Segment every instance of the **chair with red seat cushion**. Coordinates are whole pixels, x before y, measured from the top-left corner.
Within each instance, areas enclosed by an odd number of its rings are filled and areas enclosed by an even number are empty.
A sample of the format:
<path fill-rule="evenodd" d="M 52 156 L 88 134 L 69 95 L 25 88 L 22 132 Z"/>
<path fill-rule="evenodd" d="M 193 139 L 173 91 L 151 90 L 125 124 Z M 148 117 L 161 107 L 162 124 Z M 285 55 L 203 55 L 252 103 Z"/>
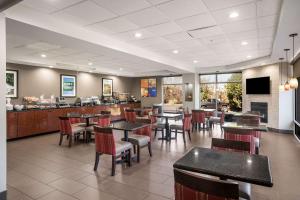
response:
<path fill-rule="evenodd" d="M 192 110 L 192 128 L 194 129 L 195 126 L 197 130 L 198 129 L 198 125 L 201 129 L 201 124 L 203 124 L 203 128 L 205 128 L 206 120 L 206 116 L 204 112 L 200 110 Z"/>
<path fill-rule="evenodd" d="M 189 173 L 185 171 L 177 169 L 174 169 L 175 189 L 175 200 L 239 200 L 239 186 L 237 183 L 210 178 L 204 177 Z"/>
<path fill-rule="evenodd" d="M 228 140 L 216 138 L 212 138 L 212 141 L 211 148 L 217 150 L 221 150 L 230 151 L 246 153 L 251 153 L 250 144 L 249 142 L 240 141 Z"/>
<path fill-rule="evenodd" d="M 75 136 L 80 136 L 82 133 L 85 138 L 85 133 L 86 131 L 84 127 L 76 126 L 72 126 L 72 125 L 69 118 L 67 117 L 59 117 L 60 132 L 60 136 L 59 145 L 61 145 L 63 140 L 63 136 L 67 136 L 69 140 L 69 147 L 71 147 L 73 138 L 75 138 Z"/>
<path fill-rule="evenodd" d="M 136 123 L 142 123 L 149 124 L 149 126 L 146 126 L 142 128 L 138 129 L 133 133 L 130 133 L 128 137 L 128 141 L 132 143 L 134 146 L 134 151 L 135 153 L 137 148 L 137 162 L 141 161 L 140 160 L 140 149 L 146 147 L 148 147 L 148 149 L 150 157 L 152 157 L 151 137 L 152 132 L 152 128 L 151 119 L 137 119 Z M 124 140 L 123 138 L 122 140 Z"/>
<path fill-rule="evenodd" d="M 254 132 L 252 129 L 236 128 L 223 128 L 224 130 L 224 139 L 229 140 L 239 141 L 248 142 L 250 143 L 250 153 L 253 154 L 259 154 L 259 146 L 254 137 Z"/>
<path fill-rule="evenodd" d="M 224 111 L 222 111 L 220 116 L 219 117 L 217 116 L 218 117 L 211 116 L 209 119 L 209 124 L 210 128 L 214 127 L 215 124 L 219 124 L 222 131 L 222 126 L 224 123 L 225 115 Z"/>
<path fill-rule="evenodd" d="M 135 123 L 136 121 L 136 112 L 132 109 L 129 109 L 125 110 L 125 120 L 128 122 Z"/>
<path fill-rule="evenodd" d="M 185 134 L 187 131 L 189 138 L 190 142 L 191 141 L 191 137 L 190 132 L 191 134 L 191 130 L 192 126 L 191 128 L 192 115 L 190 114 L 184 114 L 184 118 L 182 120 L 182 124 L 174 124 L 170 125 L 170 129 L 172 133 L 173 132 L 175 131 L 175 137 L 177 140 L 177 133 L 182 133 L 183 135 L 184 144 L 186 142 L 185 138 Z"/>
<path fill-rule="evenodd" d="M 94 119 L 97 119 L 97 121 L 93 121 L 97 124 L 94 124 L 100 127 L 107 127 L 111 125 L 111 119 L 110 115 L 101 115 Z M 87 141 L 88 139 L 88 143 L 91 139 L 92 135 L 94 135 L 94 125 L 87 127 L 86 130 L 88 134 Z"/>
<path fill-rule="evenodd" d="M 237 119 L 237 124 L 240 125 L 257 126 L 260 124 L 260 112 L 252 111 L 248 111 L 245 115 L 239 116 Z M 259 131 L 253 131 L 253 136 L 259 139 L 257 140 L 259 141 L 261 137 L 261 132 Z M 250 115 L 247 115 L 248 114 Z"/>
<path fill-rule="evenodd" d="M 110 128 L 105 127 L 105 128 L 97 126 L 94 126 L 95 138 L 96 157 L 95 160 L 94 171 L 96 171 L 98 167 L 100 156 L 100 155 L 105 154 L 111 155 L 112 157 L 112 168 L 111 175 L 114 176 L 115 174 L 115 168 L 117 163 L 117 159 L 120 158 L 124 161 L 128 162 L 128 165 L 131 166 L 131 153 L 132 145 L 130 142 L 122 141 L 115 141 L 112 129 Z"/>
<path fill-rule="evenodd" d="M 163 121 L 158 121 L 157 117 L 154 115 L 158 114 L 158 110 L 156 107 L 155 110 L 153 108 L 153 112 L 151 116 L 150 114 L 150 118 L 152 126 L 151 125 L 152 129 L 153 130 L 155 131 L 154 138 L 156 137 L 157 133 L 157 132 L 161 132 L 162 133 L 162 137 L 164 137 L 165 123 L 161 122 Z"/>

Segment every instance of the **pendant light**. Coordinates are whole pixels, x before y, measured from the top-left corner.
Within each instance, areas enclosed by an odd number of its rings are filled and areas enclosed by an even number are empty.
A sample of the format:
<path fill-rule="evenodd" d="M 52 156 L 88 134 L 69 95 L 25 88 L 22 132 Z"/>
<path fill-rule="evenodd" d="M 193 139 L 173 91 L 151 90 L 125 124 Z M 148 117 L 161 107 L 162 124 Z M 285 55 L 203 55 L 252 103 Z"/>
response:
<path fill-rule="evenodd" d="M 287 72 L 287 79 L 284 85 L 284 89 L 285 91 L 289 91 L 290 89 L 290 85 L 288 79 L 288 64 L 289 66 L 288 57 L 288 51 L 291 49 L 284 49 L 284 50 L 286 53 L 286 58 L 287 68 L 286 66 Z"/>
<path fill-rule="evenodd" d="M 280 79 L 279 92 L 283 92 L 284 90 L 284 84 L 282 84 L 282 60 L 284 60 L 284 58 L 279 58 L 279 65 L 280 75 Z"/>
<path fill-rule="evenodd" d="M 294 77 L 292 77 L 290 81 L 290 87 L 291 89 L 295 89 L 298 88 L 298 80 Z M 292 36 L 293 46 L 293 55 L 292 59 L 294 62 L 294 50 L 295 42 L 294 40 L 297 35 L 298 35 L 297 33 L 294 33 L 289 35 L 291 38 Z"/>

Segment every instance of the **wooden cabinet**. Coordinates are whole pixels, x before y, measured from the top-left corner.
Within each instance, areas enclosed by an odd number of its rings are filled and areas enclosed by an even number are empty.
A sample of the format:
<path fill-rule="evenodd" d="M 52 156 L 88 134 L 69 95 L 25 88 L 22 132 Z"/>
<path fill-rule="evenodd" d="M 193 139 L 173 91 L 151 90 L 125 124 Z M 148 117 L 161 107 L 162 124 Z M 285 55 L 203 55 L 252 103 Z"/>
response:
<path fill-rule="evenodd" d="M 122 111 L 123 111 L 122 107 L 132 107 L 130 108 L 140 107 L 140 104 L 122 104 L 120 105 L 116 105 L 108 106 L 110 105 L 93 106 L 83 107 L 65 108 L 51 109 L 39 110 L 35 110 L 15 112 L 7 112 L 7 138 L 10 139 L 18 138 L 38 134 L 50 132 L 54 132 L 59 131 L 59 116 L 64 116 L 68 113 L 79 113 L 83 114 L 92 113 L 99 113 L 103 110 L 108 110 L 117 109 L 121 111 L 116 114 L 111 118 L 114 120 L 120 120 L 124 118 Z"/>
<path fill-rule="evenodd" d="M 16 112 L 7 112 L 7 139 L 12 139 L 17 137 L 18 131 L 18 117 Z"/>

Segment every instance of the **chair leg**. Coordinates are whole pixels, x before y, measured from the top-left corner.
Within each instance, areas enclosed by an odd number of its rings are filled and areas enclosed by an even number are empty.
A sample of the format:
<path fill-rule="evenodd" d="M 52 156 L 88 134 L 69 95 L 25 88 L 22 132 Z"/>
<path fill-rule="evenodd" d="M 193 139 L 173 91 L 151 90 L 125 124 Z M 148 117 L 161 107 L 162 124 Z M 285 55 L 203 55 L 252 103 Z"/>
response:
<path fill-rule="evenodd" d="M 175 138 L 177 141 L 177 133 L 178 133 L 177 129 L 175 129 Z"/>
<path fill-rule="evenodd" d="M 95 162 L 94 167 L 94 171 L 96 171 L 98 167 L 100 155 L 100 153 L 96 152 Z"/>
<path fill-rule="evenodd" d="M 135 155 L 136 153 L 136 145 L 133 145 L 133 149 Z"/>
<path fill-rule="evenodd" d="M 128 161 L 128 166 L 131 167 L 131 149 L 130 150 L 129 148 L 127 157 Z M 138 148 L 139 148 L 139 147 L 138 146 Z M 138 149 L 138 151 L 139 151 L 139 150 Z"/>
<path fill-rule="evenodd" d="M 111 176 L 114 176 L 115 175 L 116 161 L 116 156 L 112 156 L 112 167 Z"/>
<path fill-rule="evenodd" d="M 157 132 L 157 128 L 155 128 L 155 133 L 154 138 L 156 138 Z"/>
<path fill-rule="evenodd" d="M 72 145 L 72 141 L 73 137 L 71 134 L 69 137 L 69 147 L 73 146 Z"/>
<path fill-rule="evenodd" d="M 60 135 L 59 146 L 61 146 L 63 139 L 63 134 L 61 133 Z"/>
<path fill-rule="evenodd" d="M 152 157 L 152 149 L 151 142 L 148 142 L 148 149 L 150 157 Z"/>
<path fill-rule="evenodd" d="M 190 129 L 189 131 L 188 129 L 188 134 L 190 142 L 191 140 Z"/>
<path fill-rule="evenodd" d="M 141 146 L 137 145 L 137 163 L 141 162 L 140 161 L 140 147 Z"/>
<path fill-rule="evenodd" d="M 185 136 L 185 131 L 183 131 L 182 135 L 183 133 L 183 137 L 184 143 L 186 143 Z"/>

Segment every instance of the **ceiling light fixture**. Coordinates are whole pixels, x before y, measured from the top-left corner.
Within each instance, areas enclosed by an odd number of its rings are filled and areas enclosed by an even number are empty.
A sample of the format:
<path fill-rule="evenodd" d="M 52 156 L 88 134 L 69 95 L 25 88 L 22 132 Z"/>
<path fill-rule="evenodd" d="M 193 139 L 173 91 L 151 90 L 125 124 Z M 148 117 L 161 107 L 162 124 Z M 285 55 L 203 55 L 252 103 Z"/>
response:
<path fill-rule="evenodd" d="M 174 50 L 172 51 L 174 54 L 178 54 L 180 52 L 178 50 Z"/>
<path fill-rule="evenodd" d="M 89 67 L 90 66 L 94 64 L 91 62 L 88 63 Z"/>
<path fill-rule="evenodd" d="M 53 68 L 52 64 L 51 66 L 50 64 L 49 68 Z"/>
<path fill-rule="evenodd" d="M 89 73 L 92 73 L 94 71 L 90 70 L 89 69 Z"/>
<path fill-rule="evenodd" d="M 280 63 L 279 61 L 280 76 L 280 80 L 279 91 L 282 92 L 284 91 L 284 84 L 282 84 L 282 60 L 283 62 L 284 58 L 279 58 Z"/>
<path fill-rule="evenodd" d="M 243 41 L 242 40 L 241 45 L 246 46 L 244 45 L 248 45 L 248 42 L 247 41 Z"/>
<path fill-rule="evenodd" d="M 238 12 L 234 12 L 230 13 L 229 17 L 232 18 L 236 18 L 240 15 L 239 14 Z"/>
<path fill-rule="evenodd" d="M 141 38 L 142 36 L 143 35 L 139 32 L 137 32 L 134 34 L 135 38 Z"/>
<path fill-rule="evenodd" d="M 198 63 L 198 60 L 194 60 L 193 63 L 196 63 L 194 64 Z"/>
<path fill-rule="evenodd" d="M 290 89 L 290 84 L 288 80 L 289 74 L 289 69 L 288 71 L 289 67 L 288 56 L 288 51 L 291 49 L 284 49 L 284 50 L 286 53 L 286 63 L 287 67 L 286 65 L 287 75 L 287 79 L 284 85 L 284 89 L 285 91 L 289 91 Z"/>
<path fill-rule="evenodd" d="M 253 57 L 250 55 L 247 56 L 248 60 L 249 59 Z"/>
<path fill-rule="evenodd" d="M 297 77 L 296 79 L 293 75 L 289 82 L 290 84 L 290 88 L 293 89 L 297 89 L 298 87 L 298 82 Z M 294 40 L 297 35 L 298 35 L 297 33 L 293 33 L 293 34 L 288 35 L 293 38 L 293 53 L 292 62 L 294 62 L 295 56 L 294 58 L 295 54 L 294 56 L 295 41 Z"/>
<path fill-rule="evenodd" d="M 42 58 L 46 58 L 48 56 L 46 54 L 42 54 L 40 55 Z"/>
<path fill-rule="evenodd" d="M 120 68 L 120 71 L 123 71 L 123 68 Z"/>

